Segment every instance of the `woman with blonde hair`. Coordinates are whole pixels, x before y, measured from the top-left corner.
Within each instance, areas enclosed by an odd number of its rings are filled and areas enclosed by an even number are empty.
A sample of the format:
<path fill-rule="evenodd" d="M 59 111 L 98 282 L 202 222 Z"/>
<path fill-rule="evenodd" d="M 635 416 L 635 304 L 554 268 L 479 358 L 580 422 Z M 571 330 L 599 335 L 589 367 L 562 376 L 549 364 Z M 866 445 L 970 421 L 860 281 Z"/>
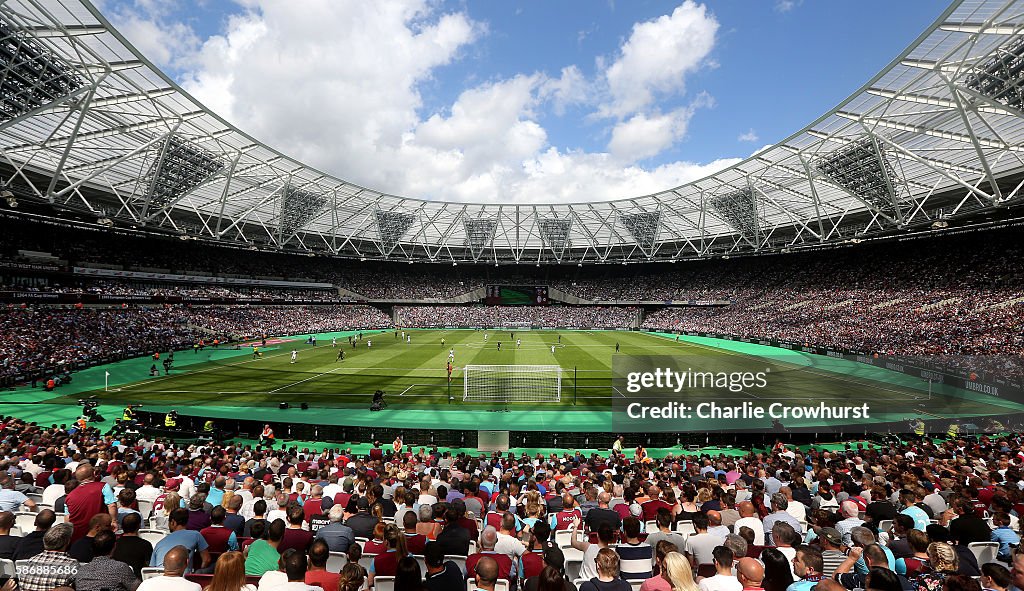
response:
<path fill-rule="evenodd" d="M 209 585 L 205 586 L 204 591 L 255 591 L 255 586 L 245 583 L 245 560 L 241 553 L 236 551 L 227 551 L 217 559 L 213 577 Z"/>
<path fill-rule="evenodd" d="M 940 591 L 948 577 L 956 575 L 959 569 L 959 559 L 955 550 L 950 544 L 943 542 L 932 542 L 927 549 L 928 560 L 933 570 L 920 575 L 913 581 L 919 591 Z"/>
<path fill-rule="evenodd" d="M 175 492 L 168 492 L 163 499 L 163 506 L 159 510 L 154 512 L 153 516 L 156 528 L 165 530 L 169 529 L 168 520 L 170 513 L 176 509 L 182 507 L 182 500 L 180 495 Z"/>
<path fill-rule="evenodd" d="M 528 491 L 525 496 L 525 517 L 523 520 L 524 524 L 532 530 L 532 527 L 544 517 L 544 507 L 541 502 L 541 497 L 538 491 Z"/>
<path fill-rule="evenodd" d="M 666 540 L 661 540 L 657 542 L 655 549 L 655 575 L 644 581 L 640 588 L 640 591 L 673 591 L 672 583 L 668 577 L 668 569 L 665 562 L 666 558 L 672 554 L 678 554 L 678 550 L 675 544 Z"/>
<path fill-rule="evenodd" d="M 664 563 L 664 570 L 663 575 L 671 585 L 671 591 L 698 591 L 698 586 L 694 579 L 694 575 L 689 562 L 683 555 L 678 552 L 671 552 L 665 556 Z"/>

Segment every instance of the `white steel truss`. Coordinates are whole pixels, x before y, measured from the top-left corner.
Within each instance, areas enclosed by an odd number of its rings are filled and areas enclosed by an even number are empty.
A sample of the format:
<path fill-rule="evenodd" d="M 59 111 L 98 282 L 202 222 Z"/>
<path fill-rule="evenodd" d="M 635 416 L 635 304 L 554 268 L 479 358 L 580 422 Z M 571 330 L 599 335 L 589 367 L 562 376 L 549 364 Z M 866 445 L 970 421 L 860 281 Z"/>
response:
<path fill-rule="evenodd" d="M 653 194 L 611 201 L 530 205 L 430 201 L 387 194 L 323 173 L 262 144 L 200 104 L 139 52 L 87 0 L 9 0 L 0 2 L 0 186 L 23 200 L 41 200 L 92 213 L 99 219 L 178 232 L 198 238 L 241 243 L 256 249 L 293 249 L 318 254 L 389 260 L 511 263 L 621 263 L 730 255 L 829 243 L 929 226 L 938 220 L 999 208 L 1020 200 L 1024 162 L 1024 0 L 964 0 L 955 2 L 892 63 L 831 111 L 755 156 L 700 180 Z"/>

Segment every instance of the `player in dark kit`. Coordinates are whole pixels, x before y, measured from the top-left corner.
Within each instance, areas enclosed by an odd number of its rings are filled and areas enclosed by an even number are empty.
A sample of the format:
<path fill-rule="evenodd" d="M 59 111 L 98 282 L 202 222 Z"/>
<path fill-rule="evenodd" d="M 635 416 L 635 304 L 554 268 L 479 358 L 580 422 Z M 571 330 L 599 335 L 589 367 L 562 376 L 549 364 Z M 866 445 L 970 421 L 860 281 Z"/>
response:
<path fill-rule="evenodd" d="M 339 351 L 337 358 L 337 361 L 343 361 L 345 356 L 344 350 L 342 347 Z"/>
<path fill-rule="evenodd" d="M 501 347 L 501 343 L 499 340 L 497 343 L 497 350 L 500 351 Z"/>

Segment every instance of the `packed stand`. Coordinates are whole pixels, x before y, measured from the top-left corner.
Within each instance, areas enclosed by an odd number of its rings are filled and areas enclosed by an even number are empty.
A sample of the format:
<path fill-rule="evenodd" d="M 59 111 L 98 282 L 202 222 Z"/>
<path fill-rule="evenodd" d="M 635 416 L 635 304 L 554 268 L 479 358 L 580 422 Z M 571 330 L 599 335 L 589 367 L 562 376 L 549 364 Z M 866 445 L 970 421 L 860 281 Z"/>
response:
<path fill-rule="evenodd" d="M 393 584 L 395 589 L 451 591 L 466 588 L 466 578 L 476 578 L 471 588 L 489 590 L 501 579 L 512 589 L 646 590 L 731 591 L 836 591 L 859 589 L 922 591 L 979 591 L 1024 588 L 1024 549 L 1018 549 L 1024 498 L 1024 440 L 1018 435 L 937 441 L 926 438 L 836 450 L 788 448 L 779 442 L 770 450 L 733 455 L 670 454 L 656 459 L 621 437 L 607 454 L 459 455 L 402 445 L 375 446 L 365 457 L 340 448 L 317 451 L 246 446 L 191 445 L 184 449 L 161 440 L 118 441 L 90 429 L 44 428 L 5 416 L 0 426 L 0 558 L 28 561 L 22 571 L 19 584 L 30 591 L 67 585 L 81 591 L 115 588 L 131 591 L 143 576 L 155 579 L 139 589 L 188 588 L 183 577 L 219 589 L 240 589 L 245 582 L 270 590 L 316 585 L 327 591 L 350 591 Z M 15 520 L 18 508 L 36 514 Z"/>
<path fill-rule="evenodd" d="M 536 326 L 570 328 L 628 328 L 636 325 L 640 309 L 635 307 L 569 306 L 395 306 L 397 325 L 411 328 Z"/>
<path fill-rule="evenodd" d="M 279 306 L 191 307 L 179 306 L 104 308 L 10 307 L 0 310 L 0 333 L 5 337 L 0 343 L 0 384 L 12 386 L 15 375 L 26 379 L 61 374 L 101 362 L 191 347 L 201 339 L 227 342 L 263 336 L 391 327 L 390 318 L 378 309 L 366 305 L 326 306 Z"/>

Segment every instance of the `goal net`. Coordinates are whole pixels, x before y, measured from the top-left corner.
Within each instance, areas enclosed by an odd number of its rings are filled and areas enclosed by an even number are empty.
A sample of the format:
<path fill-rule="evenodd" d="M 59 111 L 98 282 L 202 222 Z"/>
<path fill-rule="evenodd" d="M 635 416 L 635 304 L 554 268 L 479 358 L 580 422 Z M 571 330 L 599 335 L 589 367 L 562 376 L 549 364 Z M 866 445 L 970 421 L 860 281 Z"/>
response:
<path fill-rule="evenodd" d="M 559 402 L 561 391 L 561 367 L 557 365 L 467 365 L 464 370 L 464 402 L 535 403 Z"/>

